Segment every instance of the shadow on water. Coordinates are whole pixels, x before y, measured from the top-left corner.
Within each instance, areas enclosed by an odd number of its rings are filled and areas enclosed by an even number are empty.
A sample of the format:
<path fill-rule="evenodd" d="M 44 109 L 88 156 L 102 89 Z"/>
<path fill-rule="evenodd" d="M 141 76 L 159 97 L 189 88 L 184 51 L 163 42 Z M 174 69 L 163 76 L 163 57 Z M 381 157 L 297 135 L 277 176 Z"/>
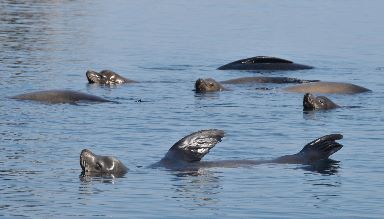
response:
<path fill-rule="evenodd" d="M 340 164 L 339 166 L 340 161 L 333 160 L 331 159 L 326 159 L 328 160 L 323 160 L 307 166 L 301 167 L 301 169 L 315 173 L 318 173 L 324 175 L 334 175 L 338 173 L 338 169 L 340 168 Z"/>

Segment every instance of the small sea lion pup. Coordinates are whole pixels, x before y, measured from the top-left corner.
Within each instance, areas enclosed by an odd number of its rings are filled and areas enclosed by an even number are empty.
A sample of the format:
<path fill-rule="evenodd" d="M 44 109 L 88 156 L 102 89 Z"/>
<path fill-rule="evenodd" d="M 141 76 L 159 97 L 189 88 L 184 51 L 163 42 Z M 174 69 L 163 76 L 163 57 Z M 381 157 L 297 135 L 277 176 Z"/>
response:
<path fill-rule="evenodd" d="M 233 79 L 228 80 L 219 82 L 211 78 L 201 79 L 196 80 L 195 85 L 195 91 L 198 92 L 213 92 L 227 90 L 223 85 L 224 84 L 250 84 L 255 83 L 253 84 L 260 83 L 275 83 L 279 84 L 288 83 L 303 83 L 316 82 L 319 80 L 303 80 L 295 78 L 283 77 L 265 77 L 259 76 L 261 77 L 245 77 Z"/>
<path fill-rule="evenodd" d="M 313 67 L 311 66 L 300 64 L 295 63 L 291 61 L 279 58 L 267 56 L 255 56 L 257 57 L 253 57 L 239 60 L 229 63 L 218 68 L 218 70 L 259 70 L 274 71 L 295 70 L 312 69 Z"/>
<path fill-rule="evenodd" d="M 316 96 L 310 93 L 306 93 L 303 98 L 303 108 L 305 111 L 316 110 L 325 110 L 332 109 L 340 107 L 340 106 L 336 104 L 328 98 L 324 96 Z"/>
<path fill-rule="evenodd" d="M 131 83 L 135 83 L 136 81 L 131 80 L 124 77 L 110 70 L 103 70 L 99 73 L 95 71 L 89 70 L 86 72 L 86 76 L 90 84 L 91 83 L 100 84 L 111 85 L 116 84 Z"/>
<path fill-rule="evenodd" d="M 12 99 L 25 100 L 35 101 L 44 103 L 53 104 L 57 104 L 66 103 L 75 104 L 81 102 L 115 102 L 100 97 L 80 92 L 68 90 L 47 90 L 45 91 L 40 91 L 22 94 L 11 97 Z"/>
<path fill-rule="evenodd" d="M 200 161 L 217 143 L 221 141 L 224 136 L 224 131 L 216 129 L 211 129 L 207 130 L 200 130 L 184 137 L 174 144 L 160 161 L 149 167 L 163 167 L 176 170 L 184 170 L 215 167 L 234 167 L 247 166 L 268 163 L 306 164 L 310 165 L 322 160 L 326 160 L 331 155 L 341 149 L 343 146 L 335 141 L 340 140 L 343 136 L 339 134 L 326 135 L 315 140 L 304 146 L 302 150 L 295 154 L 282 156 L 275 159 L 267 160 L 232 160 L 210 161 L 205 162 Z M 82 173 L 88 175 L 106 175 L 110 174 L 117 176 L 126 173 L 127 169 L 120 161 L 113 157 L 96 155 L 86 149 L 81 152 L 80 159 L 80 165 L 82 169 Z"/>

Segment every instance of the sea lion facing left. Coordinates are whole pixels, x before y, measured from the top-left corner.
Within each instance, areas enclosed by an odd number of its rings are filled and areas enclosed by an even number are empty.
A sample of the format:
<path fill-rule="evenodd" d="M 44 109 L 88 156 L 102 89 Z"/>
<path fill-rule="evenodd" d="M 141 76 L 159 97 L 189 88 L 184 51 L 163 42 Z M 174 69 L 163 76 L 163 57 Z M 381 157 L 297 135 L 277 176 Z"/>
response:
<path fill-rule="evenodd" d="M 135 83 L 136 81 L 128 79 L 110 70 L 103 70 L 99 73 L 95 71 L 89 70 L 86 72 L 86 76 L 90 84 L 91 83 L 100 84 L 111 85 L 116 84 L 131 83 Z"/>
<path fill-rule="evenodd" d="M 45 91 L 40 91 L 22 94 L 11 97 L 12 99 L 25 100 L 37 101 L 40 102 L 53 104 L 68 103 L 72 103 L 72 104 L 80 102 L 115 102 L 100 97 L 80 92 L 68 90 L 47 90 Z"/>
<path fill-rule="evenodd" d="M 310 93 L 306 93 L 303 98 L 303 109 L 307 111 L 310 110 L 327 110 L 336 108 L 341 107 L 338 105 L 328 98 L 324 96 L 316 96 Z"/>
<path fill-rule="evenodd" d="M 335 141 L 342 139 L 343 135 L 337 134 L 325 135 L 305 145 L 301 151 L 295 154 L 282 156 L 271 160 L 233 160 L 211 161 L 206 162 L 200 161 L 224 136 L 224 131 L 216 129 L 211 129 L 207 130 L 200 130 L 184 137 L 174 144 L 160 161 L 150 166 L 154 168 L 159 167 L 163 167 L 176 170 L 184 170 L 200 168 L 221 167 L 234 167 L 247 166 L 268 163 L 310 164 L 313 164 L 319 161 L 328 159 L 328 157 L 342 148 L 343 146 Z M 81 152 L 80 159 L 80 165 L 84 173 L 91 175 L 98 175 L 111 174 L 116 176 L 119 173 L 125 173 L 126 168 L 122 163 L 115 158 L 106 156 L 98 156 L 86 149 Z M 100 165 L 100 159 L 104 163 Z"/>
<path fill-rule="evenodd" d="M 100 156 L 93 153 L 89 150 L 87 149 L 83 149 L 80 155 L 80 165 L 82 169 L 82 171 L 81 175 L 86 176 L 111 176 L 118 177 L 123 176 L 126 172 L 127 174 L 128 169 L 121 161 L 116 158 L 112 156 Z"/>

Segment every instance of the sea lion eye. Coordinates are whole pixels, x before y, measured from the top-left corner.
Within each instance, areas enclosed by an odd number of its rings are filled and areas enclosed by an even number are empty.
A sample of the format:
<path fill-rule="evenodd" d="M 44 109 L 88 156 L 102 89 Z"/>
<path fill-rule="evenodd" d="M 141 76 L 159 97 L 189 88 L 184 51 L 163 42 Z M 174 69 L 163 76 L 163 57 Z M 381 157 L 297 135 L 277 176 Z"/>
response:
<path fill-rule="evenodd" d="M 102 169 L 102 165 L 100 163 L 96 163 L 96 168 L 97 170 L 101 170 Z"/>
<path fill-rule="evenodd" d="M 321 99 L 318 101 L 322 104 L 324 104 L 324 101 Z"/>

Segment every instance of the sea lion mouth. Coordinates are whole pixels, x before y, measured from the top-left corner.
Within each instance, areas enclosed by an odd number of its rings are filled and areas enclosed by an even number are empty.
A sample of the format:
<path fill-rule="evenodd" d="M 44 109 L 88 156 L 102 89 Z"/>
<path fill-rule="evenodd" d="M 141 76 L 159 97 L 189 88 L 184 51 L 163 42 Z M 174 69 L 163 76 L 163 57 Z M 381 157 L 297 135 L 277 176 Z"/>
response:
<path fill-rule="evenodd" d="M 303 106 L 304 110 L 314 110 L 315 108 L 314 99 L 315 99 L 314 95 L 310 94 L 311 93 L 307 93 L 304 95 L 303 102 Z"/>
<path fill-rule="evenodd" d="M 206 87 L 207 89 L 207 84 L 205 80 L 200 78 L 196 80 L 195 85 L 195 91 L 198 92 L 203 92 L 207 90 Z"/>
<path fill-rule="evenodd" d="M 101 74 L 98 73 L 94 71 L 90 70 L 89 69 L 86 73 L 86 76 L 90 84 L 91 83 L 99 83 L 102 77 Z"/>
<path fill-rule="evenodd" d="M 90 163 L 88 160 L 90 160 L 90 161 L 94 159 L 94 155 L 90 150 L 86 149 L 83 149 L 80 155 L 80 165 L 82 169 L 82 175 L 86 175 L 90 173 L 91 172 Z"/>

